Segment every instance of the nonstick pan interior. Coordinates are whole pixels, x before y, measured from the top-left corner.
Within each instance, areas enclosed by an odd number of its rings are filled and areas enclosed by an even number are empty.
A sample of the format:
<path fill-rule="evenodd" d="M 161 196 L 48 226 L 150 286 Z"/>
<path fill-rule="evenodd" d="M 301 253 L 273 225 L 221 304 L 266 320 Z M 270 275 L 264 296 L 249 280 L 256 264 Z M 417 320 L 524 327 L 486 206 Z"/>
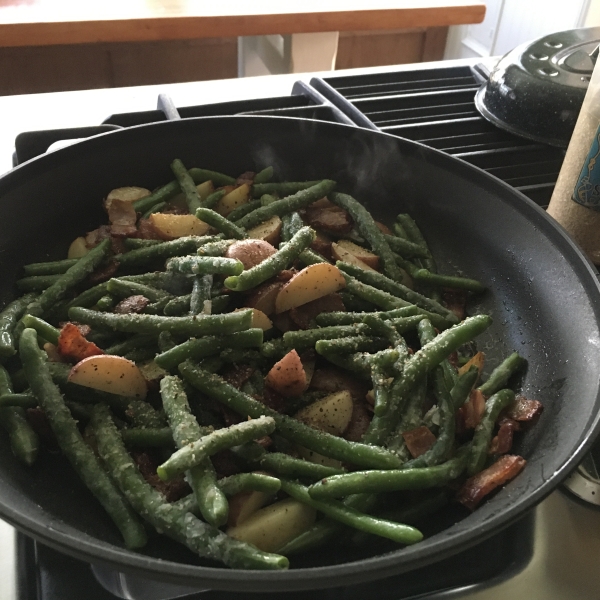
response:
<path fill-rule="evenodd" d="M 13 459 L 5 436 L 0 436 L 0 516 L 43 542 L 79 558 L 147 576 L 196 586 L 241 591 L 267 591 L 320 588 L 384 577 L 430 563 L 472 545 L 511 523 L 550 492 L 573 468 L 590 445 L 598 425 L 600 345 L 599 316 L 600 292 L 593 270 L 567 236 L 538 207 L 511 188 L 475 168 L 429 148 L 380 133 L 336 124 L 272 117 L 219 117 L 153 124 L 103 135 L 29 162 L 0 178 L 0 302 L 15 297 L 14 282 L 23 263 L 64 256 L 71 240 L 105 221 L 100 201 L 112 188 L 134 184 L 152 188 L 173 179 L 168 164 L 178 156 L 187 166 L 200 166 L 233 174 L 273 165 L 279 179 L 298 180 L 326 177 L 338 180 L 338 189 L 354 194 L 384 223 L 403 210 L 412 214 L 424 231 L 442 272 L 461 273 L 480 279 L 491 288 L 469 311 L 491 313 L 495 324 L 478 339 L 478 347 L 487 353 L 487 372 L 514 349 L 530 361 L 522 392 L 545 403 L 541 420 L 513 449 L 529 460 L 524 472 L 471 515 L 452 505 L 425 524 L 426 541 L 400 550 L 382 540 L 354 551 L 336 545 L 292 560 L 292 570 L 281 573 L 234 571 L 201 560 L 163 537 L 154 538 L 142 554 L 125 550 L 112 523 L 60 456 L 45 453 L 29 472 Z"/>

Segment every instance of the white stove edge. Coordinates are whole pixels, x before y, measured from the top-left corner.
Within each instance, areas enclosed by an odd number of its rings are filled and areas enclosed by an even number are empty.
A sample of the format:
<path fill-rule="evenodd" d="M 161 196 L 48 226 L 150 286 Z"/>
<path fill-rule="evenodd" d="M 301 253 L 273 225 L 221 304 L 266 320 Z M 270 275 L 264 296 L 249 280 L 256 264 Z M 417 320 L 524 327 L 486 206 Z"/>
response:
<path fill-rule="evenodd" d="M 256 98 L 289 95 L 295 80 L 308 82 L 315 76 L 333 76 L 328 72 L 185 83 L 0 97 L 0 174 L 11 169 L 15 136 L 25 131 L 78 127 L 100 124 L 109 114 L 155 109 L 159 92 L 169 94 L 177 107 Z M 533 600 L 598 600 L 600 596 L 600 512 L 581 506 L 559 492 L 555 492 L 537 507 L 533 558 L 526 568 L 510 580 L 480 591 L 465 588 L 448 594 L 446 598 L 476 600 L 503 600 L 510 598 Z M 11 526 L 0 520 L 0 600 L 17 600 L 15 558 L 15 532 Z M 334 75 L 350 75 L 430 68 L 441 63 L 419 63 L 413 64 L 338 71 Z M 456 60 L 444 62 L 444 66 L 470 65 L 485 61 Z M 485 63 L 494 64 L 496 59 L 486 59 Z"/>

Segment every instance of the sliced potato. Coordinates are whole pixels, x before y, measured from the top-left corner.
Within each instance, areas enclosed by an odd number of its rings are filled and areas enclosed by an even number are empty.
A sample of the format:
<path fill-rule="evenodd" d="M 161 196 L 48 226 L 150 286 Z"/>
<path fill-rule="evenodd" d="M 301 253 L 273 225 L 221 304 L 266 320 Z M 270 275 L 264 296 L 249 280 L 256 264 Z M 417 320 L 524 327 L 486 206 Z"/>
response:
<path fill-rule="evenodd" d="M 214 192 L 214 186 L 212 181 L 208 180 L 196 186 L 197 191 L 201 201 L 204 201 L 210 194 Z"/>
<path fill-rule="evenodd" d="M 209 228 L 209 225 L 198 219 L 193 215 L 184 215 L 155 213 L 149 216 L 150 223 L 159 234 L 166 239 L 173 239 L 186 236 L 195 235 L 201 236 L 206 234 Z"/>
<path fill-rule="evenodd" d="M 229 498 L 228 527 L 234 527 L 241 524 L 257 511 L 270 501 L 273 495 L 268 493 L 256 491 L 249 491 L 247 492 L 241 492 Z"/>
<path fill-rule="evenodd" d="M 270 387 L 285 397 L 299 396 L 307 387 L 307 380 L 303 365 L 299 356 L 295 349 L 289 352 L 278 362 L 273 366 L 265 378 L 265 383 Z"/>
<path fill-rule="evenodd" d="M 89 248 L 87 247 L 85 237 L 77 237 L 71 244 L 68 251 L 67 258 L 71 259 L 76 258 L 80 258 L 84 256 L 89 252 Z"/>
<path fill-rule="evenodd" d="M 295 418 L 300 421 L 314 428 L 339 436 L 343 434 L 351 420 L 353 409 L 353 403 L 351 394 L 348 390 L 343 390 L 327 396 L 305 407 L 296 413 Z"/>
<path fill-rule="evenodd" d="M 266 552 L 275 552 L 280 548 L 306 530 L 313 524 L 316 518 L 316 510 L 292 498 L 288 498 L 261 509 L 256 512 L 240 525 L 228 529 L 226 533 L 232 538 L 249 543 Z"/>
<path fill-rule="evenodd" d="M 245 239 L 236 241 L 228 247 L 224 257 L 228 258 L 237 259 L 241 261 L 245 269 L 249 269 L 257 265 L 277 252 L 276 248 L 266 241 L 261 239 Z"/>
<path fill-rule="evenodd" d="M 368 271 L 376 271 L 373 268 L 340 245 L 336 243 L 332 243 L 332 256 L 337 260 L 339 260 Z"/>
<path fill-rule="evenodd" d="M 146 379 L 134 362 L 117 355 L 95 355 L 82 360 L 73 366 L 68 377 L 69 382 L 115 394 L 143 399 L 146 397 L 147 391 Z"/>
<path fill-rule="evenodd" d="M 275 311 L 275 305 L 277 296 L 284 285 L 284 282 L 274 282 L 272 283 L 266 283 L 256 288 L 248 297 L 246 301 L 246 306 L 257 309 L 264 313 L 267 316 L 272 315 Z"/>
<path fill-rule="evenodd" d="M 131 186 L 114 189 L 108 194 L 104 203 L 106 209 L 108 210 L 113 200 L 119 200 L 124 202 L 131 203 L 137 200 L 145 197 L 151 194 L 150 190 L 141 187 Z"/>
<path fill-rule="evenodd" d="M 270 330 L 273 326 L 272 322 L 265 313 L 258 309 L 252 308 L 252 317 L 251 328 L 259 328 L 265 331 Z M 245 310 L 247 310 L 246 306 L 234 310 L 234 312 Z"/>
<path fill-rule="evenodd" d="M 242 184 L 223 196 L 218 202 L 215 207 L 215 211 L 224 216 L 226 216 L 236 208 L 248 202 L 250 194 L 250 186 L 247 184 Z"/>
<path fill-rule="evenodd" d="M 320 263 L 311 265 L 303 269 L 286 282 L 276 298 L 275 312 L 280 313 L 289 310 L 338 291 L 346 286 L 344 277 L 338 268 L 327 263 Z"/>
<path fill-rule="evenodd" d="M 249 230 L 248 233 L 249 238 L 263 240 L 274 246 L 279 245 L 280 234 L 282 227 L 282 222 L 279 216 L 275 215 L 266 221 Z"/>
<path fill-rule="evenodd" d="M 348 240 L 340 240 L 337 245 L 350 253 L 373 269 L 378 269 L 380 260 L 378 256 L 370 251 Z"/>
<path fill-rule="evenodd" d="M 375 220 L 375 224 L 381 232 L 387 235 L 393 235 L 393 233 L 390 229 L 390 228 L 383 224 Z"/>

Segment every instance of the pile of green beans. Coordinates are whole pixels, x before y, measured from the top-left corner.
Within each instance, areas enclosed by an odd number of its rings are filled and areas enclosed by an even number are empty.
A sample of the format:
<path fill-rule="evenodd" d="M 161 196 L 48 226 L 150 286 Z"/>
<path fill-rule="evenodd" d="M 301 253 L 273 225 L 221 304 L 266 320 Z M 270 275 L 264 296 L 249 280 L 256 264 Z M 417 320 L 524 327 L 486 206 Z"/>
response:
<path fill-rule="evenodd" d="M 24 294 L 0 310 L 0 424 L 7 433 L 14 457 L 29 468 L 45 449 L 26 411 L 43 409 L 59 447 L 77 474 L 115 522 L 128 549 L 142 548 L 146 542 L 144 521 L 199 555 L 238 569 L 286 569 L 289 563 L 285 555 L 306 551 L 352 529 L 404 545 L 419 542 L 423 536 L 412 520 L 444 505 L 459 483 L 485 469 L 497 421 L 516 396 L 507 386 L 527 362 L 514 352 L 481 384 L 476 366 L 459 373 L 453 359 L 456 352 L 472 352 L 472 341 L 492 324 L 489 316 L 480 313 L 461 320 L 443 303 L 443 290 L 449 288 L 475 295 L 486 291 L 479 280 L 440 274 L 423 235 L 409 215 L 399 214 L 389 233 L 358 200 L 337 190 L 334 180 L 273 183 L 273 167 L 237 179 L 215 171 L 187 166 L 177 158 L 170 165 L 175 179 L 132 203 L 141 224 L 153 214 L 186 212 L 204 222 L 208 235 L 186 235 L 172 239 L 103 239 L 80 257 L 27 264 L 15 287 Z M 273 554 L 228 536 L 224 528 L 231 522 L 230 503 L 255 493 L 273 501 L 280 492 L 317 511 L 320 520 Z M 295 271 L 319 263 L 330 263 L 342 283 L 339 296 L 348 310 L 318 313 L 308 325 L 294 326 L 302 304 L 281 315 L 269 314 L 276 326 L 260 323 L 247 300 L 262 286 L 283 285 Z M 329 394 L 309 386 L 314 368 L 341 368 L 355 385 L 372 387 L 372 416 L 358 438 L 330 433 L 296 413 Z M 148 382 L 146 399 L 74 383 L 61 328 L 67 319 L 77 324 L 84 339 L 95 344 L 93 351 L 127 358 Z M 282 220 L 271 255 L 248 269 L 229 249 L 241 239 L 247 244 L 253 229 L 273 218 Z M 164 483 L 185 478 L 190 494 L 171 504 L 143 478 L 129 451 L 153 451 L 163 457 L 155 472 Z M 280 358 L 298 352 L 309 388 L 297 398 L 269 391 L 267 374 L 277 370 Z M 379 257 L 381 272 L 356 262 L 336 261 L 315 244 L 318 234 L 359 244 Z M 351 232 L 320 231 L 304 223 L 304 210 L 318 200 L 325 210 L 345 211 L 354 224 Z M 486 405 L 479 423 L 471 433 L 457 432 L 457 418 L 473 394 L 482 394 Z M 412 458 L 403 434 L 426 426 L 435 440 L 421 455 Z M 401 511 L 379 513 L 390 494 L 407 494 Z M 215 455 L 228 455 L 238 472 L 221 479 Z M 423 491 L 425 501 L 411 505 L 409 491 Z M 353 415 L 363 405 L 363 398 L 353 395 Z M 102 282 L 93 279 L 104 270 L 110 274 Z M 125 315 L 128 298 L 135 307 Z M 235 196 L 237 204 L 223 208 Z"/>

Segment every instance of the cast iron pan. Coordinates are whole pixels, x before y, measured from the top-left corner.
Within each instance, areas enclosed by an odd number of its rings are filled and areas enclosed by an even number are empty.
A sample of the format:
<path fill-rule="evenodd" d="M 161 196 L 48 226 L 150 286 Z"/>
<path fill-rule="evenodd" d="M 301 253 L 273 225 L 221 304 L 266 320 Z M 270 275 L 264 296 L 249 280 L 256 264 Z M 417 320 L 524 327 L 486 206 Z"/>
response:
<path fill-rule="evenodd" d="M 272 591 L 323 588 L 384 577 L 431 563 L 468 547 L 508 525 L 551 492 L 579 462 L 599 429 L 600 290 L 593 270 L 565 233 L 529 200 L 500 181 L 467 164 L 419 144 L 375 132 L 336 124 L 274 117 L 219 117 L 160 123 L 109 133 L 28 162 L 0 178 L 0 302 L 15 297 L 13 283 L 25 262 L 64 256 L 70 240 L 105 221 L 100 201 L 112 188 L 129 185 L 158 186 L 172 179 L 169 164 L 177 156 L 188 166 L 201 166 L 234 174 L 273 165 L 279 177 L 290 180 L 332 178 L 363 202 L 384 222 L 400 211 L 410 212 L 422 227 L 444 272 L 463 272 L 484 281 L 491 290 L 470 311 L 492 313 L 495 323 L 477 342 L 488 355 L 488 371 L 510 352 L 517 349 L 530 363 L 522 388 L 527 395 L 542 400 L 546 409 L 539 423 L 521 439 L 515 451 L 529 460 L 524 472 L 472 514 L 453 506 L 431 518 L 424 528 L 428 538 L 413 547 L 397 548 L 383 540 L 356 550 L 335 546 L 293 560 L 288 572 L 233 571 L 201 560 L 163 537 L 155 537 L 142 554 L 124 550 L 117 530 L 62 457 L 45 452 L 29 472 L 13 459 L 5 436 L 0 436 L 0 516 L 26 533 L 59 550 L 88 561 L 105 564 L 141 575 L 200 587 L 241 591 Z"/>

